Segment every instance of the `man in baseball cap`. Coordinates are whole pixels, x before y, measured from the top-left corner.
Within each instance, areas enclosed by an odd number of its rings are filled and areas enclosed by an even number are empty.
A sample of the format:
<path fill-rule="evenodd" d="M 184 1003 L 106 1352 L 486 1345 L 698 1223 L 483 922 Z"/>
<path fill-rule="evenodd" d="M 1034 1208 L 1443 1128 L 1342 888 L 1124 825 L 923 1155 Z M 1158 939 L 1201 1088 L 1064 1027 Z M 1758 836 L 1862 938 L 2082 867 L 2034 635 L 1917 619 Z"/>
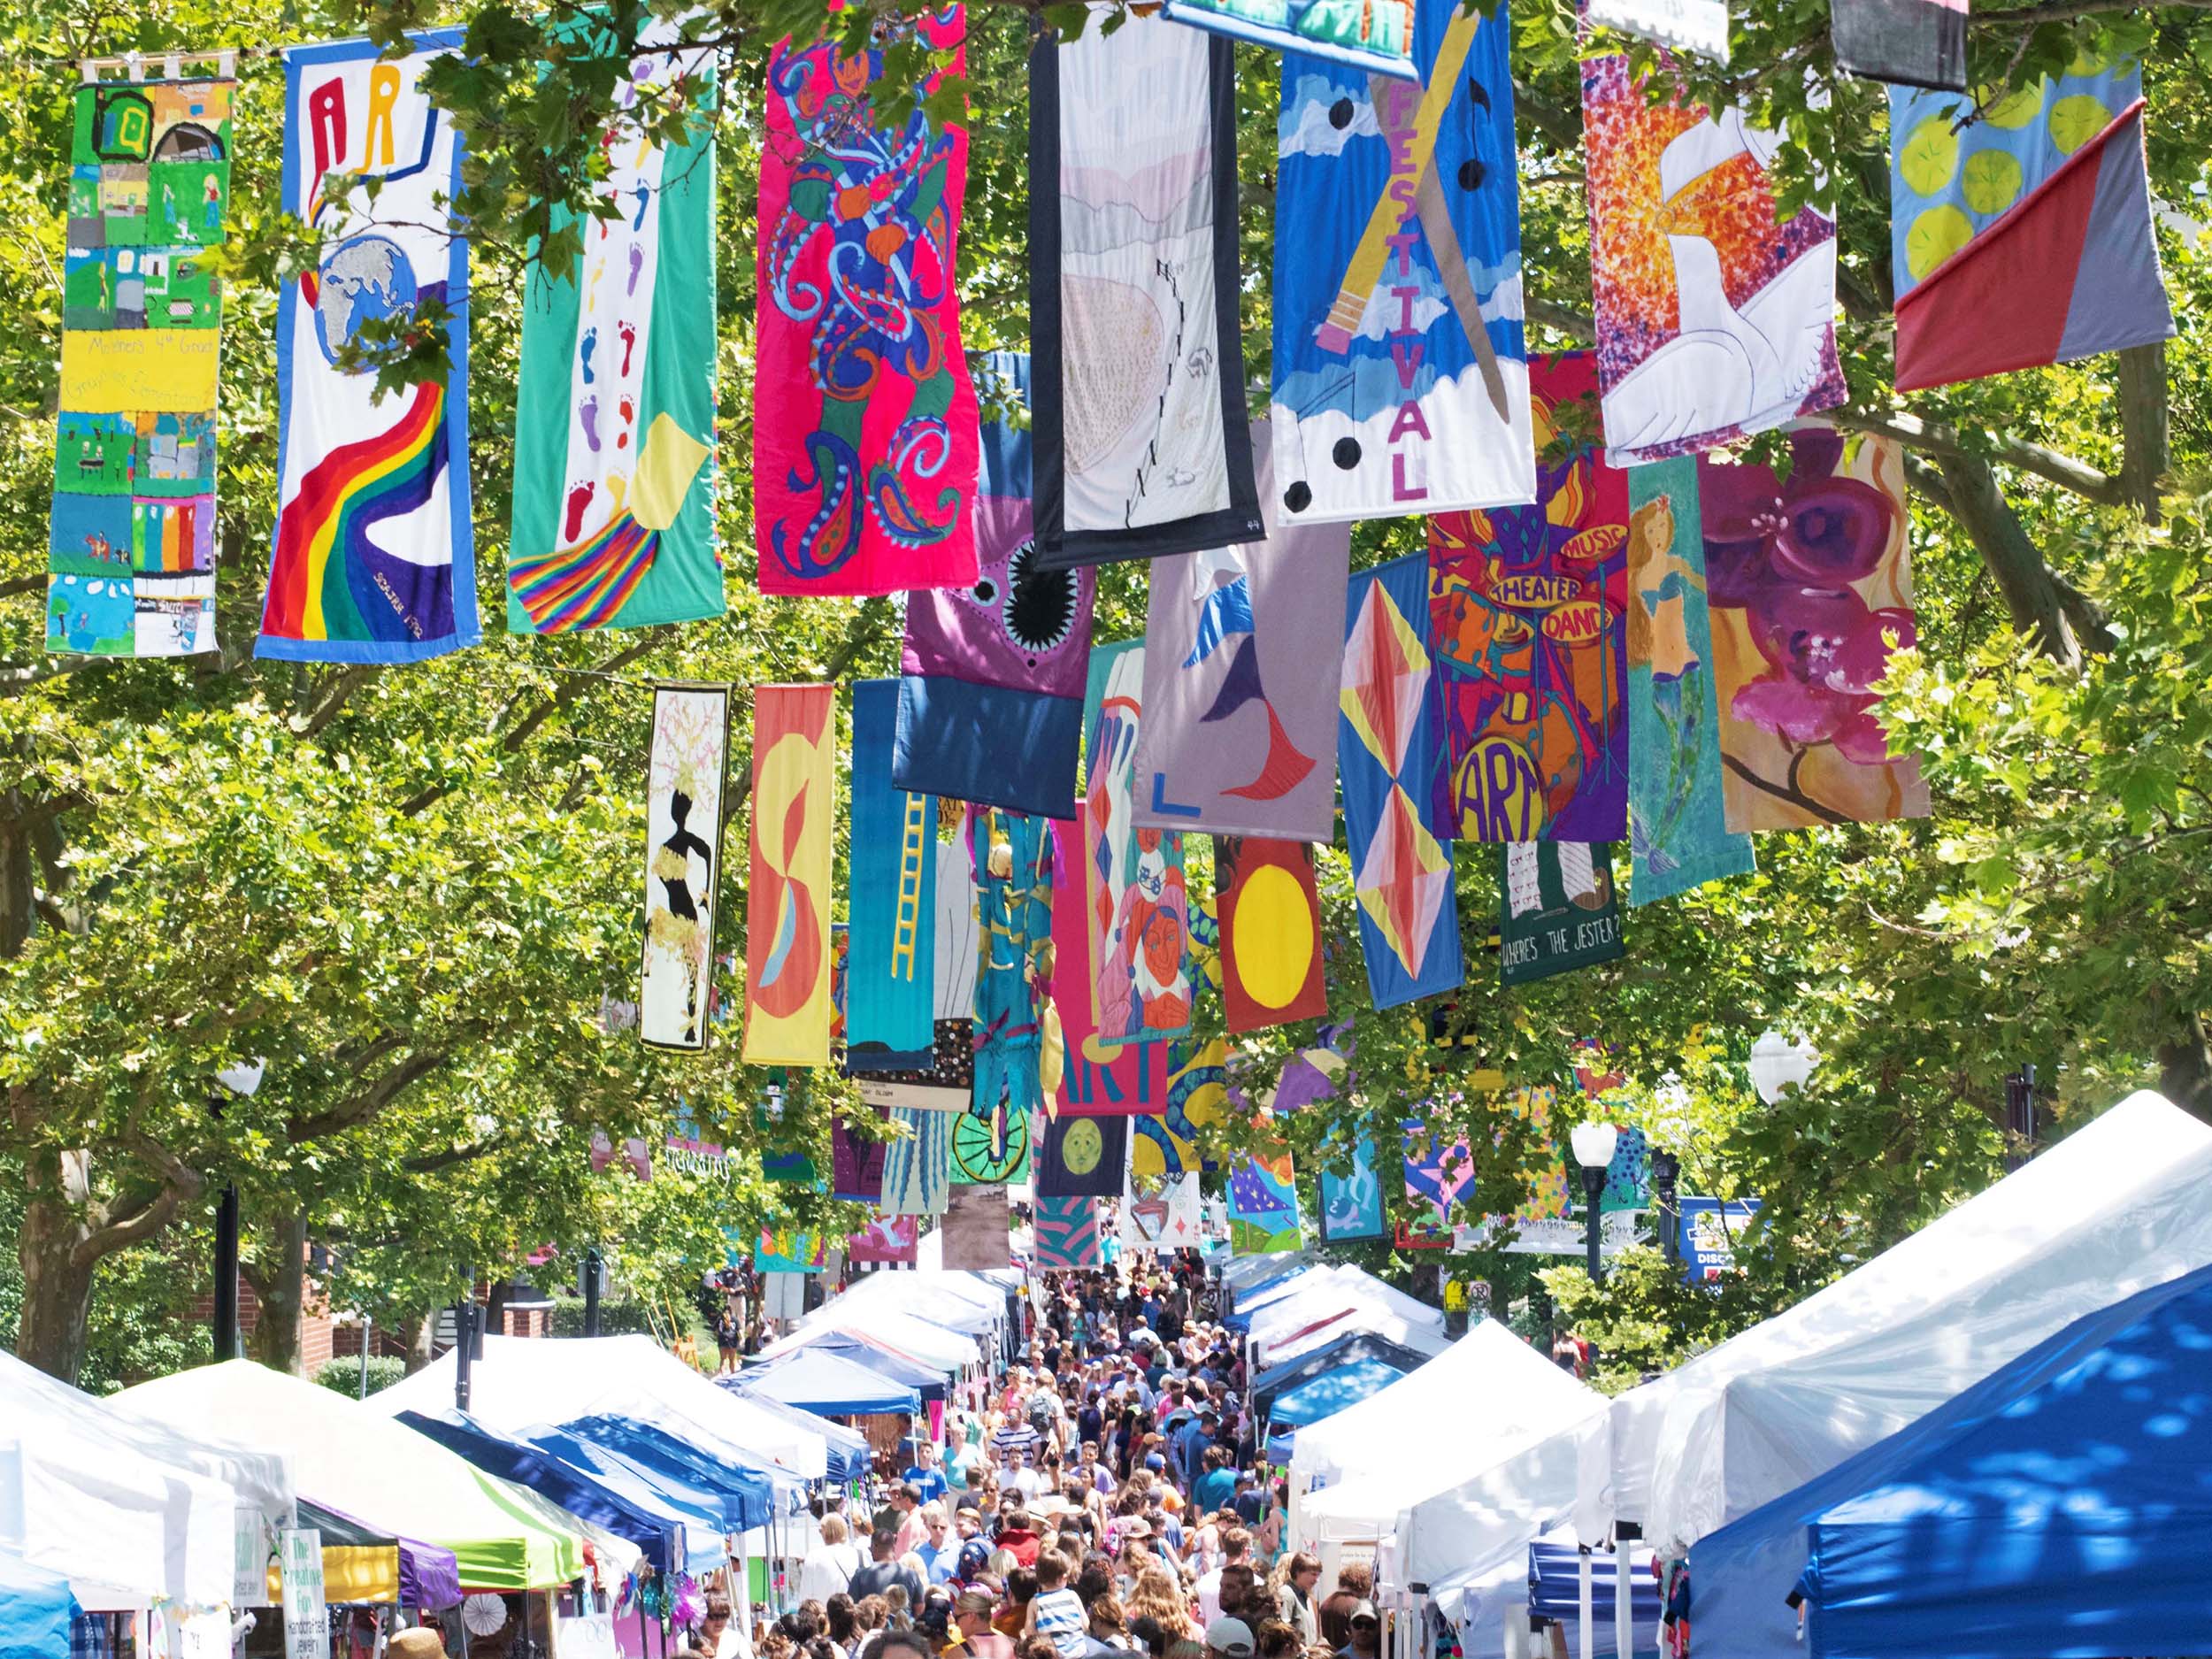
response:
<path fill-rule="evenodd" d="M 1205 1643 L 1210 1655 L 1220 1655 L 1222 1659 L 1251 1659 L 1256 1647 L 1251 1629 L 1242 1619 L 1223 1616 L 1206 1626 Z"/>

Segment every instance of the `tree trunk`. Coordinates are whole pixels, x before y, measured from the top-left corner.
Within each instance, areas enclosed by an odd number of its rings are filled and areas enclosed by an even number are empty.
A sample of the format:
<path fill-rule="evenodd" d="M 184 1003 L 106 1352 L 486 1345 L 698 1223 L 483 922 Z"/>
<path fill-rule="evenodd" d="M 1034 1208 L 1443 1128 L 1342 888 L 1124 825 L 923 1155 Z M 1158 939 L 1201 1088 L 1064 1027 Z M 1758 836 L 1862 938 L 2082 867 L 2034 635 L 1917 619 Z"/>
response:
<path fill-rule="evenodd" d="M 25 1205 L 17 1252 L 23 1286 L 16 1349 L 20 1359 L 74 1386 L 83 1363 L 95 1266 L 81 1258 L 80 1248 L 89 1234 L 80 1206 L 69 1202 L 65 1171 L 55 1169 L 53 1179 L 35 1185 Z M 60 1164 L 83 1166 L 82 1154 L 61 1154 Z"/>
<path fill-rule="evenodd" d="M 307 1225 L 304 1210 L 294 1209 L 288 1214 L 264 1222 L 264 1249 L 251 1263 L 242 1262 L 242 1274 L 256 1293 L 257 1309 L 253 1328 L 243 1339 L 247 1356 L 274 1370 L 301 1374 L 305 1286 L 304 1270 Z"/>
<path fill-rule="evenodd" d="M 411 1374 L 427 1367 L 435 1357 L 434 1348 L 436 1317 L 434 1312 L 411 1318 L 405 1326 L 407 1352 L 405 1359 L 405 1370 Z"/>
<path fill-rule="evenodd" d="M 2161 523 L 2161 493 L 2170 465 L 2170 426 L 2166 351 L 2163 341 L 2124 349 L 2118 354 L 2124 458 L 2121 474 L 2129 498 L 2153 526 Z"/>
<path fill-rule="evenodd" d="M 1990 465 L 1978 457 L 1937 457 L 1936 466 L 1944 496 L 1994 578 L 2016 631 L 2029 640 L 2038 652 L 2071 668 L 2079 665 L 2085 650 L 2102 655 L 2114 644 L 2100 610 L 2053 570 L 2007 500 Z"/>
<path fill-rule="evenodd" d="M 2174 1104 L 2212 1124 L 2212 1033 L 2208 1033 L 2203 1019 L 2191 1016 L 2186 1032 L 2160 1047 L 2161 1090 Z"/>

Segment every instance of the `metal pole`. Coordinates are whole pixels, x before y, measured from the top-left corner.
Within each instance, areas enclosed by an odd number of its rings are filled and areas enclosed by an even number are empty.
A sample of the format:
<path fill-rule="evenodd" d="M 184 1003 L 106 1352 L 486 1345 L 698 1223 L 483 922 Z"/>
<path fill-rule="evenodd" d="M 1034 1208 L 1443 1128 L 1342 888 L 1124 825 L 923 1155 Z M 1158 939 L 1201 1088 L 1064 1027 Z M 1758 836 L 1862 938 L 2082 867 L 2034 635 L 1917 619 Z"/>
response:
<path fill-rule="evenodd" d="M 1600 1202 L 1609 1171 L 1603 1167 L 1584 1169 L 1582 1172 L 1586 1200 L 1586 1271 L 1594 1285 L 1601 1282 L 1600 1222 Z"/>
<path fill-rule="evenodd" d="M 600 1286 L 603 1259 L 596 1245 L 588 1248 L 584 1261 L 583 1308 L 583 1334 L 589 1339 L 600 1335 Z"/>
<path fill-rule="evenodd" d="M 457 1409 L 465 1414 L 471 1409 L 472 1352 L 471 1327 L 474 1310 L 474 1277 L 472 1266 L 468 1271 L 464 1295 L 455 1307 L 455 1398 Z"/>
<path fill-rule="evenodd" d="M 369 1359 L 373 1327 L 373 1317 L 364 1314 L 363 1318 L 357 1399 L 365 1400 L 369 1369 Z"/>
<path fill-rule="evenodd" d="M 2025 1066 L 2006 1078 L 2009 1141 L 2004 1161 L 2008 1172 L 2020 1169 L 2034 1154 L 2036 1133 L 2035 1066 Z"/>
<path fill-rule="evenodd" d="M 1678 1157 L 1670 1152 L 1655 1149 L 1651 1155 L 1652 1187 L 1660 1217 L 1663 1258 L 1671 1266 L 1680 1263 L 1680 1233 L 1678 1198 L 1680 1164 Z"/>
<path fill-rule="evenodd" d="M 1594 1659 L 1594 1620 L 1592 1551 L 1589 1546 L 1581 1544 L 1578 1548 L 1578 1649 L 1577 1659 Z"/>
<path fill-rule="evenodd" d="M 238 1286 L 239 1282 L 240 1219 L 238 1194 L 234 1184 L 226 1183 L 217 1213 L 215 1245 L 215 1279 L 212 1311 L 212 1340 L 214 1358 L 219 1363 L 237 1357 L 239 1330 Z"/>
<path fill-rule="evenodd" d="M 1633 1659 L 1634 1643 L 1632 1555 L 1640 1530 L 1633 1523 L 1617 1523 L 1615 1543 L 1616 1602 L 1615 1614 L 1615 1637 L 1617 1659 Z"/>

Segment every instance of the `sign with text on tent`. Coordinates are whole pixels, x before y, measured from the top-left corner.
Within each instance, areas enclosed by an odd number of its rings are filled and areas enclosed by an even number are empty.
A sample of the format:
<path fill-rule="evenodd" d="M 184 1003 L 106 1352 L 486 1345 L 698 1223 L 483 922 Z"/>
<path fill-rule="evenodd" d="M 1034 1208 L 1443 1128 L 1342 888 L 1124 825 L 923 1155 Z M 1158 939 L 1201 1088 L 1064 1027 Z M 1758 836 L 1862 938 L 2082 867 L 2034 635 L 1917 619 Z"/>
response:
<path fill-rule="evenodd" d="M 320 1533 L 317 1529 L 287 1528 L 279 1532 L 281 1588 L 283 1594 L 285 1659 L 331 1659 Z"/>

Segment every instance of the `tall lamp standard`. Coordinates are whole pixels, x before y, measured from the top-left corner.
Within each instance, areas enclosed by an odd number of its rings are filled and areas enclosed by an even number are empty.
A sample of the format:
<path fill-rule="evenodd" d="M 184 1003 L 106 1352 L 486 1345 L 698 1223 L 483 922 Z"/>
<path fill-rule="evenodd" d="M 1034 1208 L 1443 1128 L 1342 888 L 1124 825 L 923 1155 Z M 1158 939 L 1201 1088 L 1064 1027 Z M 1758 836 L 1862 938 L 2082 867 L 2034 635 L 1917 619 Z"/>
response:
<path fill-rule="evenodd" d="M 1586 1201 L 1586 1272 L 1594 1284 L 1601 1282 L 1600 1222 L 1600 1204 L 1618 1136 L 1617 1127 L 1608 1123 L 1585 1123 L 1575 1125 L 1571 1133 L 1571 1150 L 1581 1169 Z"/>
<path fill-rule="evenodd" d="M 214 1359 L 219 1363 L 237 1357 L 239 1348 L 239 1302 L 240 1208 L 235 1183 L 227 1180 L 219 1204 L 216 1221 L 214 1282 L 211 1312 L 211 1339 Z M 229 1066 L 217 1072 L 217 1080 L 231 1095 L 250 1099 L 260 1086 L 265 1069 L 265 1060 Z M 224 1110 L 220 1097 L 211 1107 L 211 1114 L 219 1120 Z"/>
<path fill-rule="evenodd" d="M 1779 1032 L 1770 1030 L 1755 1041 L 1748 1060 L 1748 1071 L 1755 1091 L 1763 1103 L 1770 1106 L 1778 1102 L 1786 1089 L 1802 1087 L 1809 1080 L 1819 1056 L 1810 1043 L 1801 1039 L 1785 1038 Z"/>

